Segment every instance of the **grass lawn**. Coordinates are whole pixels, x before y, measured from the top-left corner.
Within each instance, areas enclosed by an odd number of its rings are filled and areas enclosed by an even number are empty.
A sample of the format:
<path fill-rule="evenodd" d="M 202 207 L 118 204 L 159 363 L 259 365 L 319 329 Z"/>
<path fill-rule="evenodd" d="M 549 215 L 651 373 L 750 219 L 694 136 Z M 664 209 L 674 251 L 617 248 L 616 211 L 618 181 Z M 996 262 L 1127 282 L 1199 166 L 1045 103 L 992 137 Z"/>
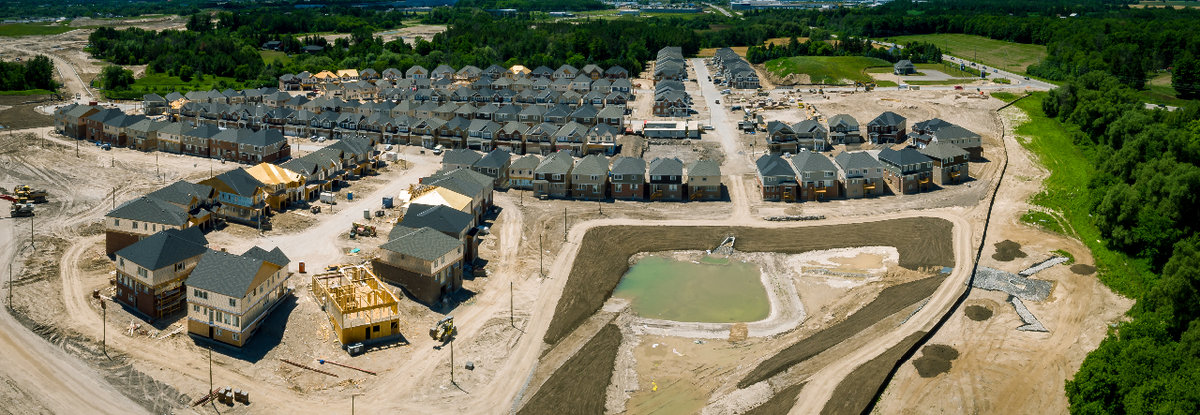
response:
<path fill-rule="evenodd" d="M 55 93 L 52 91 L 42 89 L 33 89 L 29 90 L 5 91 L 0 91 L 0 95 L 7 96 L 15 96 L 38 95 L 46 95 Z"/>
<path fill-rule="evenodd" d="M 974 81 L 977 79 L 967 78 L 962 79 L 952 79 L 932 81 L 928 80 L 920 80 L 904 81 L 907 83 L 913 85 L 961 85 L 969 83 Z"/>
<path fill-rule="evenodd" d="M 772 73 L 782 78 L 794 73 L 807 74 L 813 84 L 842 84 L 858 82 L 871 82 L 875 80 L 866 73 L 868 67 L 886 66 L 890 67 L 890 63 L 881 59 L 864 57 L 848 56 L 801 56 L 799 57 L 781 58 L 766 62 L 765 68 Z"/>
<path fill-rule="evenodd" d="M 194 79 L 189 82 L 182 81 L 179 77 L 156 73 L 147 75 L 142 78 L 136 79 L 134 84 L 126 91 L 104 91 L 105 95 L 111 99 L 135 99 L 140 100 L 146 93 L 156 93 L 160 95 L 165 95 L 173 91 L 183 93 L 199 90 L 208 90 L 215 89 L 222 90 L 226 88 L 239 89 L 244 89 L 244 85 L 233 78 L 206 75 L 201 79 Z M 219 85 L 223 81 L 225 86 Z"/>
<path fill-rule="evenodd" d="M 1000 91 L 990 93 L 990 96 L 1001 100 L 1005 102 L 1011 102 L 1017 99 L 1020 95 L 1014 93 L 1001 91 Z"/>
<path fill-rule="evenodd" d="M 288 56 L 285 52 L 280 51 L 260 50 L 259 52 L 264 62 L 268 64 L 274 62 L 278 65 L 286 65 L 292 61 L 292 57 Z"/>
<path fill-rule="evenodd" d="M 1036 160 L 1050 170 L 1050 176 L 1043 181 L 1044 191 L 1033 196 L 1030 202 L 1051 209 L 1065 219 L 1066 231 L 1077 236 L 1091 251 L 1096 263 L 1101 281 L 1118 293 L 1137 299 L 1153 284 L 1155 277 L 1150 271 L 1148 261 L 1129 257 L 1106 246 L 1099 231 L 1092 222 L 1087 184 L 1094 172 L 1094 168 L 1085 154 L 1072 141 L 1068 127 L 1057 120 L 1046 117 L 1040 105 L 1046 93 L 1037 93 L 1013 105 L 1029 114 L 1029 121 L 1017 127 L 1018 141 L 1035 155 Z"/>
<path fill-rule="evenodd" d="M 902 36 L 886 39 L 900 44 L 916 41 L 931 43 L 942 49 L 944 53 L 958 57 L 974 60 L 978 55 L 978 62 L 988 66 L 995 67 L 1016 73 L 1024 73 L 1027 67 L 1042 60 L 1047 54 L 1045 46 L 999 41 L 980 36 L 960 34 L 931 34 L 927 35 L 918 35 Z"/>
<path fill-rule="evenodd" d="M 9 37 L 25 36 L 48 35 L 54 35 L 64 33 L 76 29 L 65 24 L 47 23 L 19 23 L 15 24 L 8 24 L 0 25 L 0 36 Z"/>
<path fill-rule="evenodd" d="M 1035 210 L 1029 210 L 1019 219 L 1024 223 L 1039 227 L 1048 231 L 1061 234 L 1065 234 L 1064 230 L 1058 221 L 1054 216 L 1044 212 Z"/>
<path fill-rule="evenodd" d="M 943 62 L 941 63 L 930 63 L 914 64 L 915 68 L 919 71 L 926 69 L 942 72 L 952 77 L 961 78 L 970 78 L 974 79 L 979 78 L 979 71 L 967 66 L 965 70 L 959 69 L 959 65 L 948 62 Z"/>
<path fill-rule="evenodd" d="M 1177 91 L 1171 85 L 1171 73 L 1163 73 L 1152 77 L 1146 82 L 1146 89 L 1139 91 L 1139 96 L 1147 102 L 1153 104 L 1158 104 L 1174 106 L 1185 106 L 1194 105 L 1196 101 L 1177 98 Z"/>

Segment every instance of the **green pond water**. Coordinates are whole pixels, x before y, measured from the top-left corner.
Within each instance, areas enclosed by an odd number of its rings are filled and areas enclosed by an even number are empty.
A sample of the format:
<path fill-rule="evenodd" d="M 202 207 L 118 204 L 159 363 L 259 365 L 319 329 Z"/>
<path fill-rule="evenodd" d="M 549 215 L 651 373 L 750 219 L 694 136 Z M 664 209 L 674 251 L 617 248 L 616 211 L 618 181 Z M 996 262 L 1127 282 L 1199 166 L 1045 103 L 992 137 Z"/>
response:
<path fill-rule="evenodd" d="M 769 302 L 766 291 L 760 280 L 760 271 L 756 265 L 719 258 L 704 258 L 699 263 L 678 261 L 661 257 L 647 256 L 635 263 L 621 280 L 614 292 L 613 296 L 631 300 L 631 305 L 635 313 L 643 317 L 684 322 L 703 322 L 722 323 L 759 321 L 767 317 L 769 313 Z"/>

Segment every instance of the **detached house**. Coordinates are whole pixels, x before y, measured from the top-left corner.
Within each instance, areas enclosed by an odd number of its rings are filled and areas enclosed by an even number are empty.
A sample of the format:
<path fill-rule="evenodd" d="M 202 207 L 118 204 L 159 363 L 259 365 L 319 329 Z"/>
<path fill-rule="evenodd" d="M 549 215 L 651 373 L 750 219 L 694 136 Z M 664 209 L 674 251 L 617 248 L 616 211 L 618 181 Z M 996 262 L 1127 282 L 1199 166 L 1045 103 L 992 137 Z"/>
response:
<path fill-rule="evenodd" d="M 187 280 L 188 332 L 194 336 L 211 339 L 238 347 L 245 345 L 274 309 L 290 292 L 287 283 L 290 278 L 288 267 L 290 260 L 278 247 L 268 251 L 258 247 L 253 247 L 240 256 L 218 251 L 210 251 L 204 254 Z"/>
<path fill-rule="evenodd" d="M 612 161 L 611 174 L 611 194 L 614 199 L 629 200 L 646 200 L 646 164 L 643 158 L 635 157 L 618 157 Z"/>
<path fill-rule="evenodd" d="M 808 151 L 802 151 L 791 158 L 800 191 L 800 197 L 804 200 L 827 200 L 839 197 L 839 186 L 836 167 L 827 157 L 819 153 Z"/>
<path fill-rule="evenodd" d="M 708 160 L 698 160 L 689 164 L 686 171 L 687 177 L 687 187 L 688 199 L 693 201 L 712 200 L 719 200 L 723 197 L 723 193 L 720 166 L 716 161 Z"/>
<path fill-rule="evenodd" d="M 884 170 L 884 179 L 896 194 L 902 193 L 907 194 L 929 190 L 932 186 L 932 160 L 915 149 L 908 147 L 898 151 L 887 148 L 880 151 L 878 158 Z"/>
<path fill-rule="evenodd" d="M 684 201 L 683 176 L 683 163 L 677 158 L 657 158 L 649 163 L 648 174 L 649 179 L 648 196 L 649 200 Z"/>
<path fill-rule="evenodd" d="M 932 175 L 934 183 L 942 186 L 961 183 L 969 178 L 969 165 L 968 161 L 969 153 L 956 145 L 945 142 L 936 141 L 918 151 L 932 160 Z"/>
<path fill-rule="evenodd" d="M 571 172 L 571 196 L 578 199 L 593 200 L 602 200 L 607 198 L 609 167 L 607 159 L 599 155 L 589 155 L 581 159 L 576 163 Z"/>
<path fill-rule="evenodd" d="M 104 219 L 106 236 L 106 254 L 110 255 L 133 244 L 146 237 L 167 229 L 184 229 L 193 226 L 187 209 L 153 197 L 144 196 L 124 203 L 106 214 Z"/>
<path fill-rule="evenodd" d="M 565 198 L 569 196 L 570 182 L 570 174 L 573 167 L 573 162 L 571 154 L 565 151 L 559 151 L 551 154 L 541 161 L 535 170 L 533 184 L 534 196 L 541 198 L 553 197 L 558 198 Z"/>
<path fill-rule="evenodd" d="M 756 160 L 757 178 L 764 201 L 779 201 L 792 202 L 798 199 L 798 186 L 795 173 L 788 161 L 778 154 L 766 154 Z"/>
<path fill-rule="evenodd" d="M 116 290 L 114 300 L 152 319 L 162 318 L 182 310 L 186 300 L 184 282 L 207 249 L 207 240 L 198 228 L 163 230 L 116 252 Z"/>
<path fill-rule="evenodd" d="M 532 189 L 535 175 L 534 172 L 540 163 L 540 159 L 535 155 L 530 154 L 519 158 L 511 163 L 509 167 L 509 179 L 510 187 L 515 189 L 528 190 Z"/>
<path fill-rule="evenodd" d="M 210 186 L 218 192 L 218 198 L 220 205 L 218 212 L 225 220 L 240 223 L 251 226 L 260 226 L 266 229 L 270 229 L 265 216 L 267 210 L 264 184 L 256 179 L 245 170 L 238 168 L 218 175 L 200 183 Z"/>
<path fill-rule="evenodd" d="M 903 142 L 906 137 L 906 119 L 890 110 L 879 115 L 868 124 L 868 134 L 872 143 L 896 143 Z"/>
<path fill-rule="evenodd" d="M 883 180 L 883 168 L 879 161 L 867 153 L 861 152 L 842 152 L 835 157 L 835 161 L 838 167 L 844 196 L 848 198 L 860 198 L 866 196 L 875 196 L 884 194 L 885 184 Z"/>
<path fill-rule="evenodd" d="M 511 156 L 509 152 L 502 149 L 496 149 L 489 152 L 473 164 L 469 169 L 487 176 L 493 179 L 493 188 L 502 189 L 509 187 L 509 171 Z"/>
<path fill-rule="evenodd" d="M 415 228 L 397 225 L 389 234 L 387 242 L 381 245 L 378 257 L 372 259 L 372 269 L 382 280 L 402 287 L 413 298 L 423 303 L 432 305 L 440 301 L 444 296 L 458 291 L 462 286 L 463 243 L 459 240 L 428 227 Z"/>
<path fill-rule="evenodd" d="M 832 144 L 852 144 L 864 142 L 860 133 L 858 121 L 848 114 L 838 114 L 829 118 L 828 124 L 830 140 Z"/>

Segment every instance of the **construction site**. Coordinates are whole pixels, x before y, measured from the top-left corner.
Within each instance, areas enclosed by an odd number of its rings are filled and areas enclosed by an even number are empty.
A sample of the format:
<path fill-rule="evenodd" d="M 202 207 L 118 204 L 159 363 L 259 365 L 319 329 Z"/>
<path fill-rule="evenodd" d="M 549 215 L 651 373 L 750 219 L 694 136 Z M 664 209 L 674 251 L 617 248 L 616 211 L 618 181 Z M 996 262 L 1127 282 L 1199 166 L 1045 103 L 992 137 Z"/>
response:
<path fill-rule="evenodd" d="M 686 90 L 697 99 L 692 119 L 713 127 L 698 139 L 669 144 L 636 143 L 637 156 L 719 161 L 726 199 L 699 202 L 538 199 L 531 190 L 506 188 L 475 196 L 454 187 L 470 177 L 444 178 L 441 157 L 414 145 L 386 149 L 396 156 L 304 206 L 270 212 L 271 228 L 227 222 L 205 233 L 205 255 L 243 257 L 251 278 L 227 297 L 246 303 L 271 299 L 251 338 L 239 347 L 189 333 L 189 321 L 203 322 L 192 309 L 155 319 L 113 300 L 123 279 L 119 257 L 106 253 L 107 214 L 121 205 L 182 180 L 197 184 L 242 167 L 206 159 L 79 144 L 48 125 L 9 130 L 0 135 L 0 197 L 11 203 L 10 216 L 0 220 L 0 258 L 11 264 L 3 291 L 9 311 L 0 316 L 0 347 L 17 352 L 0 355 L 0 397 L 12 413 L 326 413 L 353 407 L 365 413 L 796 413 L 929 412 L 1065 412 L 1065 397 L 1057 391 L 1131 303 L 1054 258 L 1056 250 L 1068 251 L 1078 264 L 1092 264 L 1080 242 L 1019 222 L 1046 174 L 1012 133 L 1024 113 L 976 91 L 938 90 L 746 90 L 726 95 L 707 79 L 703 60 L 688 59 Z M 970 182 L 933 192 L 804 203 L 764 202 L 756 183 L 753 161 L 767 149 L 759 126 L 767 120 L 827 122 L 834 113 L 867 120 L 887 110 L 918 120 L 942 118 L 981 134 L 986 158 L 971 162 Z M 639 264 L 685 273 L 670 282 L 622 280 Z M 677 291 L 694 308 L 675 315 L 654 314 L 670 305 L 662 287 Z M 270 184 L 284 190 L 296 178 L 265 167 Z M 642 119 L 674 119 L 649 116 L 649 100 L 641 93 L 630 109 Z M 275 275 L 288 276 L 277 298 L 264 293 Z M 712 284 L 689 286 L 686 275 L 711 272 Z M 329 143 L 303 143 L 294 155 L 316 153 Z M 192 275 L 203 274 L 204 256 L 197 265 L 181 260 Z M 433 216 L 462 226 L 433 230 Z M 724 291 L 745 296 L 735 304 L 719 300 Z M 66 87 L 89 95 L 78 75 Z M 872 150 L 865 144 L 838 147 L 833 151 Z M 287 261 L 259 252 L 277 246 Z M 262 196 L 262 203 L 286 206 L 285 199 Z M 71 48 L 59 54 L 64 62 L 83 52 Z M 1029 287 L 1029 292 L 1004 291 L 1015 282 Z M 722 280 L 732 269 L 740 273 L 737 282 Z M 56 36 L 79 43 L 78 32 Z M 634 84 L 653 85 L 647 72 Z M 244 318 L 259 310 L 243 304 Z M 31 47 L 27 38 L 11 49 Z"/>

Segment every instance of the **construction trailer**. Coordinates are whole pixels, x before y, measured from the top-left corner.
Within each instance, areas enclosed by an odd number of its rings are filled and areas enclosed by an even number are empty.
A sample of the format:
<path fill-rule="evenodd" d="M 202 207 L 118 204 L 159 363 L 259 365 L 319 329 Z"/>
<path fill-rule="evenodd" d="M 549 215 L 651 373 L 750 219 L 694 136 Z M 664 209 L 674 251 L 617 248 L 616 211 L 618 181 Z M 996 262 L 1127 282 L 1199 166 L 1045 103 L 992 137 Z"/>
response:
<path fill-rule="evenodd" d="M 317 274 L 312 276 L 312 291 L 317 302 L 326 312 L 341 343 L 346 345 L 400 335 L 398 299 L 381 281 L 366 264 L 339 266 L 336 271 Z"/>

